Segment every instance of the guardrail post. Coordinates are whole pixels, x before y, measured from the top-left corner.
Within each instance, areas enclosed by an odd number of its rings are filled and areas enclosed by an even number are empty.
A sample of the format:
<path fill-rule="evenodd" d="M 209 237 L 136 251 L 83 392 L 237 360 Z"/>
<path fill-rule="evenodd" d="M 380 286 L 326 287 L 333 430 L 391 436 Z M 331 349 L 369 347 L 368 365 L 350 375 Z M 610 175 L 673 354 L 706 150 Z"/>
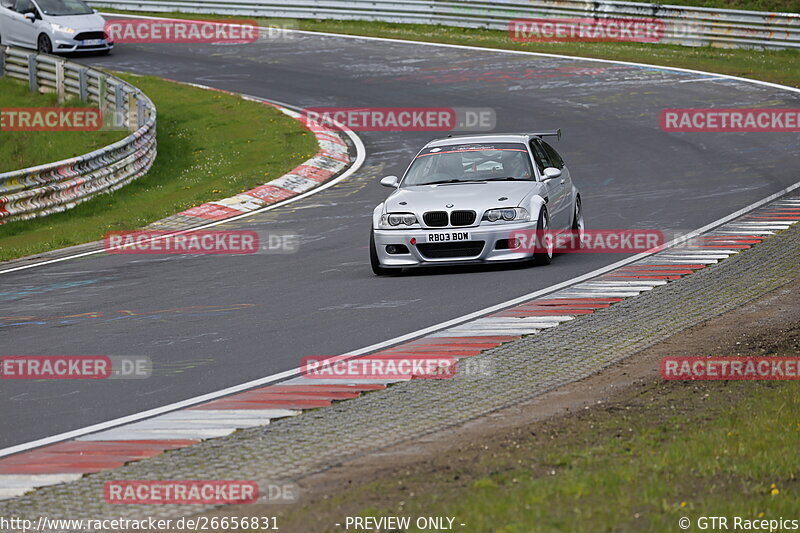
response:
<path fill-rule="evenodd" d="M 103 76 L 98 76 L 98 105 L 102 113 L 106 118 L 108 110 L 109 107 L 107 101 L 107 87 L 106 78 Z M 104 125 L 108 126 L 114 123 L 109 124 L 109 121 L 105 118 L 104 119 Z"/>
<path fill-rule="evenodd" d="M 146 106 L 145 102 L 137 97 L 136 102 L 136 127 L 137 129 L 143 125 L 144 125 L 146 118 L 145 114 Z"/>
<path fill-rule="evenodd" d="M 64 61 L 55 61 L 55 69 L 57 100 L 59 103 L 63 103 L 65 99 L 64 66 Z"/>
<path fill-rule="evenodd" d="M 29 87 L 31 92 L 38 92 L 39 87 L 38 82 L 37 55 L 31 53 L 28 57 L 28 67 Z"/>
<path fill-rule="evenodd" d="M 88 80 L 87 73 L 87 69 L 83 68 L 78 70 L 79 93 L 79 97 L 81 101 L 89 103 Z"/>
<path fill-rule="evenodd" d="M 5 73 L 5 57 L 7 49 L 6 47 L 0 46 L 0 77 L 2 77 Z"/>
<path fill-rule="evenodd" d="M 133 92 L 127 92 L 127 121 L 128 129 L 133 132 L 137 130 L 139 126 L 138 119 L 138 111 L 137 106 L 138 100 L 137 95 Z"/>

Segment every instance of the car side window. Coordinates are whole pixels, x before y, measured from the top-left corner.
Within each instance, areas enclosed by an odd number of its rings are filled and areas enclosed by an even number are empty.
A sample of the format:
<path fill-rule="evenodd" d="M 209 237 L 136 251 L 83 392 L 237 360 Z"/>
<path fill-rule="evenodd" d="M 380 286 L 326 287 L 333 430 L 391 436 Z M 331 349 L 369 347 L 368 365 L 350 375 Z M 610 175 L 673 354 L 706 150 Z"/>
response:
<path fill-rule="evenodd" d="M 547 156 L 537 139 L 533 139 L 530 143 L 530 147 L 534 157 L 535 161 L 540 173 L 543 173 L 544 170 L 549 164 Z"/>
<path fill-rule="evenodd" d="M 564 166 L 564 162 L 563 160 L 554 148 L 544 141 L 540 141 L 548 157 L 550 163 L 549 166 L 562 170 Z"/>
<path fill-rule="evenodd" d="M 31 0 L 17 0 L 14 9 L 17 12 L 23 14 L 32 12 L 36 13 L 35 8 Z"/>

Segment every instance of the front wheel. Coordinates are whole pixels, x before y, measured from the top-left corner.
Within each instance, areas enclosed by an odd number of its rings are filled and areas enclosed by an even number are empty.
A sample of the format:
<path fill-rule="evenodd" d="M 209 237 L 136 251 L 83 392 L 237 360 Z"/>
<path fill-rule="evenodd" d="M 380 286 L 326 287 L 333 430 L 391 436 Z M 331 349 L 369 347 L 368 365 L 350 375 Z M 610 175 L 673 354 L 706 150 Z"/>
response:
<path fill-rule="evenodd" d="M 37 46 L 37 51 L 42 54 L 51 54 L 53 50 L 52 43 L 47 35 L 43 34 L 38 37 Z"/>
<path fill-rule="evenodd" d="M 551 263 L 554 251 L 554 247 L 553 236 L 549 234 L 550 226 L 549 216 L 545 208 L 541 208 L 537 224 L 536 239 L 537 243 L 534 249 L 534 253 L 533 264 L 537 266 L 547 265 Z"/>
<path fill-rule="evenodd" d="M 571 228 L 574 235 L 577 235 L 578 239 L 577 247 L 580 248 L 583 246 L 583 241 L 585 230 L 585 223 L 582 210 L 581 198 L 577 195 L 573 216 L 573 222 Z"/>
<path fill-rule="evenodd" d="M 382 267 L 378 258 L 375 241 L 374 234 L 375 233 L 371 232 L 370 237 L 370 262 L 373 273 L 379 276 L 391 274 L 391 270 L 386 268 Z"/>

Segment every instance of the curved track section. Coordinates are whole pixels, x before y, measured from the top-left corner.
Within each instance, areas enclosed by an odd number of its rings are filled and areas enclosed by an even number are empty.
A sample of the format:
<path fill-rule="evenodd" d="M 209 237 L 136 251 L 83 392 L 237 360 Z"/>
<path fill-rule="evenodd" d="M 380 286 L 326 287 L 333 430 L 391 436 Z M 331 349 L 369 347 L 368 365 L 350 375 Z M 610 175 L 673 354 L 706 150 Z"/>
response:
<path fill-rule="evenodd" d="M 288 206 L 219 226 L 263 231 L 288 230 L 304 235 L 298 255 L 214 256 L 95 256 L 2 275 L 0 279 L 0 328 L 5 354 L 26 355 L 94 354 L 151 356 L 156 365 L 155 375 L 147 380 L 96 382 L 6 382 L 0 393 L 0 449 L 153 408 L 298 367 L 302 356 L 342 354 L 476 311 L 575 277 L 620 259 L 620 255 L 564 255 L 545 268 L 475 268 L 425 272 L 385 279 L 371 276 L 367 259 L 367 236 L 372 208 L 387 195 L 375 179 L 403 171 L 412 153 L 435 133 L 363 133 L 368 156 L 361 170 L 336 186 Z M 777 88 L 686 72 L 587 60 L 298 33 L 295 39 L 242 46 L 181 45 L 120 47 L 111 58 L 83 60 L 109 68 L 173 78 L 286 102 L 296 106 L 494 107 L 499 132 L 561 127 L 566 134 L 560 146 L 581 189 L 590 227 L 693 230 L 797 182 L 800 159 L 797 134 L 669 134 L 658 129 L 661 108 L 797 106 L 797 95 Z"/>

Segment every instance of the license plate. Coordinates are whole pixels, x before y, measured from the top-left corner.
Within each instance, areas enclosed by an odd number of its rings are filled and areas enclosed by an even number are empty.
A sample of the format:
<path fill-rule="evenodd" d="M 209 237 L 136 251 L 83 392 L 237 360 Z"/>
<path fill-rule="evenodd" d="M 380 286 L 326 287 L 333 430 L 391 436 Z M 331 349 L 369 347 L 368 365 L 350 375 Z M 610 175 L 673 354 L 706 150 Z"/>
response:
<path fill-rule="evenodd" d="M 85 40 L 81 41 L 82 45 L 85 46 L 97 46 L 105 44 L 103 39 L 91 39 L 89 40 Z"/>
<path fill-rule="evenodd" d="M 450 242 L 465 241 L 469 240 L 469 232 L 441 232 L 439 233 L 429 233 L 427 236 L 427 242 Z"/>

